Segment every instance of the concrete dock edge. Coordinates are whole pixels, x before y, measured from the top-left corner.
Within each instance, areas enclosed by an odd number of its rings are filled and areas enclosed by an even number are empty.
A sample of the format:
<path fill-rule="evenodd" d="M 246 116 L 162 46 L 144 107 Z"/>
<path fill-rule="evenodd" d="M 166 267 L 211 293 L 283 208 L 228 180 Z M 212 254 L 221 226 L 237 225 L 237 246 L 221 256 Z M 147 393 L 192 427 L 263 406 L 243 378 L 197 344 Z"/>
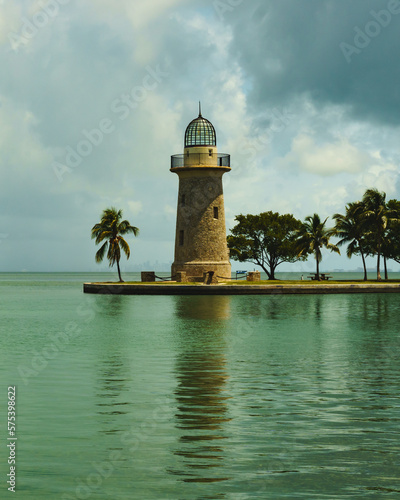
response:
<path fill-rule="evenodd" d="M 296 294 L 341 294 L 364 293 L 400 293 L 400 284 L 379 283 L 369 284 L 320 284 L 308 285 L 304 284 L 292 285 L 279 285 L 275 284 L 269 285 L 229 285 L 221 284 L 217 285 L 189 284 L 167 284 L 163 283 L 145 284 L 103 283 L 83 283 L 83 293 L 94 294 L 125 295 L 263 295 Z"/>

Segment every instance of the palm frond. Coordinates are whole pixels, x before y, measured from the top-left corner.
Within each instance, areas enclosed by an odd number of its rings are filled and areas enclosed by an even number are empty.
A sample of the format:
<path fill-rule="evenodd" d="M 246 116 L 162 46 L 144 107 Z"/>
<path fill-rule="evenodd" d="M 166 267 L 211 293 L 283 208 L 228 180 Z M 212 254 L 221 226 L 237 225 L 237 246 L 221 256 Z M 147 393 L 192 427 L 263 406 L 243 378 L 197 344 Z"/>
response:
<path fill-rule="evenodd" d="M 133 226 L 127 220 L 123 220 L 119 225 L 118 230 L 119 234 L 123 235 L 128 234 L 134 234 L 134 236 L 137 236 L 139 234 L 139 230 L 137 227 Z"/>
<path fill-rule="evenodd" d="M 115 263 L 120 261 L 120 255 L 121 257 L 120 249 L 117 239 L 116 241 L 115 239 L 110 241 L 107 257 L 110 263 L 110 267 L 112 267 Z"/>
<path fill-rule="evenodd" d="M 95 257 L 95 261 L 100 264 L 103 260 L 108 246 L 108 242 L 105 242 L 102 246 L 97 252 Z"/>
<path fill-rule="evenodd" d="M 337 245 L 330 243 L 328 243 L 324 246 L 329 250 L 339 254 L 340 256 L 340 250 Z"/>
<path fill-rule="evenodd" d="M 111 238 L 113 234 L 111 231 L 107 230 L 101 230 L 103 231 L 99 231 L 96 237 L 95 243 L 98 244 L 107 239 L 107 240 Z"/>
<path fill-rule="evenodd" d="M 130 256 L 130 248 L 128 244 L 124 238 L 120 237 L 119 240 L 119 244 L 122 249 L 124 252 L 127 258 L 128 260 Z"/>
<path fill-rule="evenodd" d="M 354 240 L 352 240 L 349 244 L 347 248 L 346 253 L 347 257 L 350 258 L 355 254 L 359 252 L 359 247 L 356 241 Z M 338 242 L 337 245 L 339 246 L 340 242 Z"/>

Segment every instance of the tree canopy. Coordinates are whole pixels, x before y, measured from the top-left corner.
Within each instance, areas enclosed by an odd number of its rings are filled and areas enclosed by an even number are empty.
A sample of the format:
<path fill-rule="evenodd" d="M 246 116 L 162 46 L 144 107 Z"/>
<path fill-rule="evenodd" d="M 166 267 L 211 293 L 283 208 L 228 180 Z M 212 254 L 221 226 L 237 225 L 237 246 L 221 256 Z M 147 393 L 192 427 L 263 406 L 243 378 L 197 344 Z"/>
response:
<path fill-rule="evenodd" d="M 241 262 L 249 262 L 261 267 L 267 275 L 269 280 L 274 280 L 277 266 L 285 262 L 292 263 L 308 259 L 306 254 L 299 255 L 297 251 L 296 242 L 296 234 L 301 225 L 301 221 L 295 219 L 293 215 L 289 214 L 282 215 L 270 211 L 255 215 L 238 215 L 235 219 L 238 223 L 231 231 L 232 235 L 228 236 L 228 246 L 230 250 L 232 259 Z"/>

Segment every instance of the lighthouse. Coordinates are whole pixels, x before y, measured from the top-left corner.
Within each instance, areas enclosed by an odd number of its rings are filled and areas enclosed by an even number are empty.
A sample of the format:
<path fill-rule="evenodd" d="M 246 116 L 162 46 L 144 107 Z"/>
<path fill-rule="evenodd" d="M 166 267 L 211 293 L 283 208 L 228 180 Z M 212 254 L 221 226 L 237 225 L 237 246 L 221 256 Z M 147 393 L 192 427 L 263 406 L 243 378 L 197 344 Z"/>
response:
<path fill-rule="evenodd" d="M 179 186 L 175 246 L 175 258 L 172 267 L 172 276 L 185 278 L 189 281 L 199 281 L 204 279 L 205 273 L 215 278 L 231 278 L 231 268 L 227 244 L 222 177 L 225 173 L 230 172 L 230 155 L 218 153 L 215 129 L 211 122 L 204 118 L 199 107 L 199 116 L 190 123 L 186 129 L 184 143 L 184 154 L 171 156 L 171 171 L 179 176 Z"/>

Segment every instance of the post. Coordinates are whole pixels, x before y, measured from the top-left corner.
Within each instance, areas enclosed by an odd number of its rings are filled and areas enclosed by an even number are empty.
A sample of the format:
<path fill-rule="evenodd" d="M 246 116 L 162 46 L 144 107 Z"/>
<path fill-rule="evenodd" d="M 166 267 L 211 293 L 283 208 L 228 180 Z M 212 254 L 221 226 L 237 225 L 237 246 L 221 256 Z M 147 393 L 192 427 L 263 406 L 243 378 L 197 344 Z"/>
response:
<path fill-rule="evenodd" d="M 186 272 L 182 271 L 178 271 L 177 273 L 176 271 L 176 282 L 181 283 L 183 283 L 187 281 L 187 277 Z"/>
<path fill-rule="evenodd" d="M 155 272 L 141 272 L 141 281 L 144 282 L 155 282 L 156 280 Z"/>
<path fill-rule="evenodd" d="M 261 280 L 261 275 L 260 271 L 256 271 L 254 272 L 249 272 L 247 275 L 247 281 L 252 282 L 262 281 Z"/>

